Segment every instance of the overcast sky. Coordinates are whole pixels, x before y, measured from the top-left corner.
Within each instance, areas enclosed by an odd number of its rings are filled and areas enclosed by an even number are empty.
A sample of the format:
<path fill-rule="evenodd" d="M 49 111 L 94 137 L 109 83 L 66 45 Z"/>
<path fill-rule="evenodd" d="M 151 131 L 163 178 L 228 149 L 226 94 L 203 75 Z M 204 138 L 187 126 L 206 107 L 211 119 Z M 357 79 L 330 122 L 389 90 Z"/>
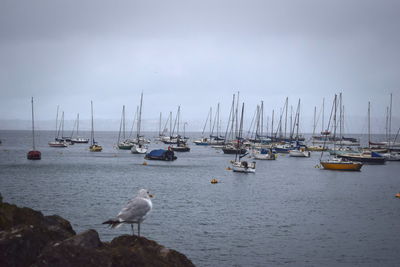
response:
<path fill-rule="evenodd" d="M 333 1 L 269 0 L 183 1 L 152 0 L 109 1 L 89 0 L 72 1 L 40 0 L 30 1 L 0 0 L 0 129 L 17 127 L 21 120 L 30 120 L 30 97 L 34 96 L 36 104 L 36 119 L 43 122 L 41 129 L 47 128 L 46 121 L 55 120 L 57 104 L 65 113 L 66 119 L 73 120 L 79 111 L 83 120 L 90 118 L 90 100 L 94 100 L 96 120 L 103 126 L 107 120 L 114 122 L 101 129 L 117 130 L 123 104 L 127 106 L 127 113 L 133 115 L 143 90 L 144 96 L 143 120 L 149 131 L 155 127 L 160 111 L 165 117 L 170 110 L 175 112 L 178 105 L 182 105 L 182 116 L 192 130 L 200 130 L 209 108 L 221 102 L 221 116 L 227 120 L 233 92 L 239 91 L 246 106 L 246 117 L 250 120 L 258 103 L 264 99 L 266 116 L 279 111 L 288 95 L 290 104 L 296 106 L 299 97 L 302 101 L 301 122 L 304 131 L 311 131 L 314 106 L 321 108 L 322 98 L 326 98 L 326 114 L 335 93 L 343 92 L 347 121 L 351 132 L 364 132 L 368 101 L 371 101 L 375 129 L 384 127 L 385 110 L 389 103 L 389 94 L 393 92 L 393 128 L 399 128 L 400 99 L 400 1 L 339 0 Z"/>

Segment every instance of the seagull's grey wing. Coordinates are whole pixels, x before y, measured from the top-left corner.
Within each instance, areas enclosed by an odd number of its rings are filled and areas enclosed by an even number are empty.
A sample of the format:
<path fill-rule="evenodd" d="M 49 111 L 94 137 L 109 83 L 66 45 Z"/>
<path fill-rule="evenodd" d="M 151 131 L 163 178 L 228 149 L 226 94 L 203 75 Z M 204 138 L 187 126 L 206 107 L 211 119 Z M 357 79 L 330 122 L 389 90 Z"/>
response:
<path fill-rule="evenodd" d="M 149 203 L 145 199 L 141 198 L 135 198 L 130 201 L 127 204 L 120 212 L 116 217 L 122 221 L 135 222 L 142 220 L 145 215 L 151 210 L 151 207 Z"/>

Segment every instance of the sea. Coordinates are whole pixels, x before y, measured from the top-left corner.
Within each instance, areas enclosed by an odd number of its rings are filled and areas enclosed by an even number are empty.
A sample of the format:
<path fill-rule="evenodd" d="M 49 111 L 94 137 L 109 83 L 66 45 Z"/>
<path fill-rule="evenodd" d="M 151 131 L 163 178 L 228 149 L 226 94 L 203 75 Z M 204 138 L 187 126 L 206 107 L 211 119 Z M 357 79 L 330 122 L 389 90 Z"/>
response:
<path fill-rule="evenodd" d="M 96 141 L 103 146 L 103 152 L 89 152 L 87 144 L 77 144 L 62 148 L 51 148 L 46 144 L 54 139 L 54 131 L 40 131 L 36 133 L 36 148 L 42 152 L 42 159 L 38 161 L 26 160 L 26 154 L 32 147 L 31 131 L 4 131 L 0 132 L 0 191 L 3 201 L 40 210 L 46 215 L 57 214 L 70 221 L 76 233 L 95 228 L 104 242 L 123 234 L 131 234 L 130 226 L 125 225 L 117 229 L 107 228 L 102 222 L 114 217 L 127 202 L 142 188 L 148 189 L 154 196 L 152 211 L 141 226 L 141 235 L 184 254 L 198 266 L 400 266 L 400 199 L 394 196 L 400 192 L 400 162 L 388 162 L 384 165 L 363 165 L 361 172 L 341 172 L 318 169 L 321 152 L 312 152 L 311 158 L 294 158 L 280 154 L 276 161 L 257 161 L 256 174 L 241 174 L 227 170 L 234 155 L 224 155 L 221 151 L 211 147 L 194 145 L 192 141 L 200 133 L 190 133 L 190 153 L 177 153 L 178 159 L 173 162 L 145 161 L 143 155 L 135 155 L 127 151 L 115 149 L 119 132 L 96 132 Z M 152 141 L 149 149 L 168 148 L 164 144 Z M 147 138 L 153 139 L 157 133 L 145 133 Z M 219 180 L 218 184 L 209 183 L 212 178 Z M 366 141 L 366 135 L 357 135 L 362 140 Z M 88 132 L 81 132 L 82 136 L 90 137 Z"/>

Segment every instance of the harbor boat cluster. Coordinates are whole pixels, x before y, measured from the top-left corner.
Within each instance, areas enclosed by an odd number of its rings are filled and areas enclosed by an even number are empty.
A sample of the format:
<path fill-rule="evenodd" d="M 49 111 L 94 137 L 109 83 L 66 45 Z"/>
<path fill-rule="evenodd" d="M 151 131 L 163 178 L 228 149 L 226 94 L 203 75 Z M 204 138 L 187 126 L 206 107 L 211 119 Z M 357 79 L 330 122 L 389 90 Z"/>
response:
<path fill-rule="evenodd" d="M 320 134 L 316 134 L 317 124 L 317 107 L 314 108 L 314 122 L 313 133 L 307 141 L 300 129 L 300 121 L 301 99 L 297 101 L 296 112 L 291 106 L 288 120 L 288 98 L 286 98 L 276 123 L 273 109 L 271 120 L 265 123 L 264 105 L 263 101 L 257 105 L 248 131 L 244 131 L 244 121 L 245 103 L 239 101 L 239 93 L 233 94 L 231 107 L 225 131 L 222 131 L 220 115 L 220 105 L 218 102 L 214 116 L 211 107 L 206 118 L 201 136 L 191 142 L 196 146 L 209 146 L 233 157 L 229 162 L 230 166 L 227 169 L 243 173 L 256 173 L 256 161 L 277 160 L 279 154 L 295 158 L 310 158 L 312 153 L 319 154 L 319 168 L 327 170 L 354 171 L 360 171 L 364 164 L 383 164 L 387 161 L 400 161 L 400 142 L 397 141 L 400 127 L 393 139 L 391 128 L 392 95 L 390 95 L 390 103 L 387 114 L 387 140 L 371 140 L 370 125 L 370 103 L 368 103 L 368 146 L 361 147 L 359 139 L 344 136 L 344 112 L 343 97 L 341 93 L 334 96 L 327 125 L 324 124 L 325 110 L 325 100 L 322 101 L 322 107 L 318 116 L 322 121 Z M 115 149 L 129 151 L 133 154 L 142 154 L 146 160 L 176 161 L 179 157 L 174 153 L 190 152 L 190 139 L 186 134 L 186 122 L 181 122 L 181 107 L 179 105 L 174 119 L 171 111 L 164 124 L 162 124 L 162 113 L 160 116 L 158 136 L 152 139 L 144 136 L 142 126 L 143 92 L 136 110 L 129 137 L 126 133 L 125 105 L 123 106 L 119 131 Z M 59 108 L 57 105 L 55 138 L 48 143 L 49 147 L 62 148 L 75 144 L 85 144 L 90 143 L 89 152 L 100 152 L 104 149 L 95 139 L 93 102 L 91 102 L 91 125 L 90 138 L 80 137 L 79 132 L 79 115 L 78 113 L 71 134 L 67 138 L 64 132 L 64 111 L 59 119 Z M 41 152 L 36 150 L 35 143 L 33 103 L 32 97 L 32 150 L 28 152 L 27 159 L 41 159 Z M 157 149 L 149 150 L 149 143 L 157 144 Z M 183 123 L 183 133 L 181 130 Z"/>

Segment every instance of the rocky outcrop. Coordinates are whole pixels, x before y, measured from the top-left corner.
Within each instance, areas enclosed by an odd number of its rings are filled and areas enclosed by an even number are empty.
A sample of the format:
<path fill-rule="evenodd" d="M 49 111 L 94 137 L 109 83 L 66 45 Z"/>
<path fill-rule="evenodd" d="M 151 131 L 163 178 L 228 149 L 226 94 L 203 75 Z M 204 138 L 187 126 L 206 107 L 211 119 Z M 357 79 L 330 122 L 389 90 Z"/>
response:
<path fill-rule="evenodd" d="M 80 234 L 76 234 L 68 221 L 58 216 L 45 216 L 40 212 L 27 208 L 22 208 L 6 203 L 2 203 L 0 198 L 0 266 L 100 266 L 194 266 L 186 256 L 174 250 L 164 247 L 153 241 L 143 237 L 124 235 L 117 237 L 110 242 L 102 242 L 96 230 L 88 230 Z"/>

